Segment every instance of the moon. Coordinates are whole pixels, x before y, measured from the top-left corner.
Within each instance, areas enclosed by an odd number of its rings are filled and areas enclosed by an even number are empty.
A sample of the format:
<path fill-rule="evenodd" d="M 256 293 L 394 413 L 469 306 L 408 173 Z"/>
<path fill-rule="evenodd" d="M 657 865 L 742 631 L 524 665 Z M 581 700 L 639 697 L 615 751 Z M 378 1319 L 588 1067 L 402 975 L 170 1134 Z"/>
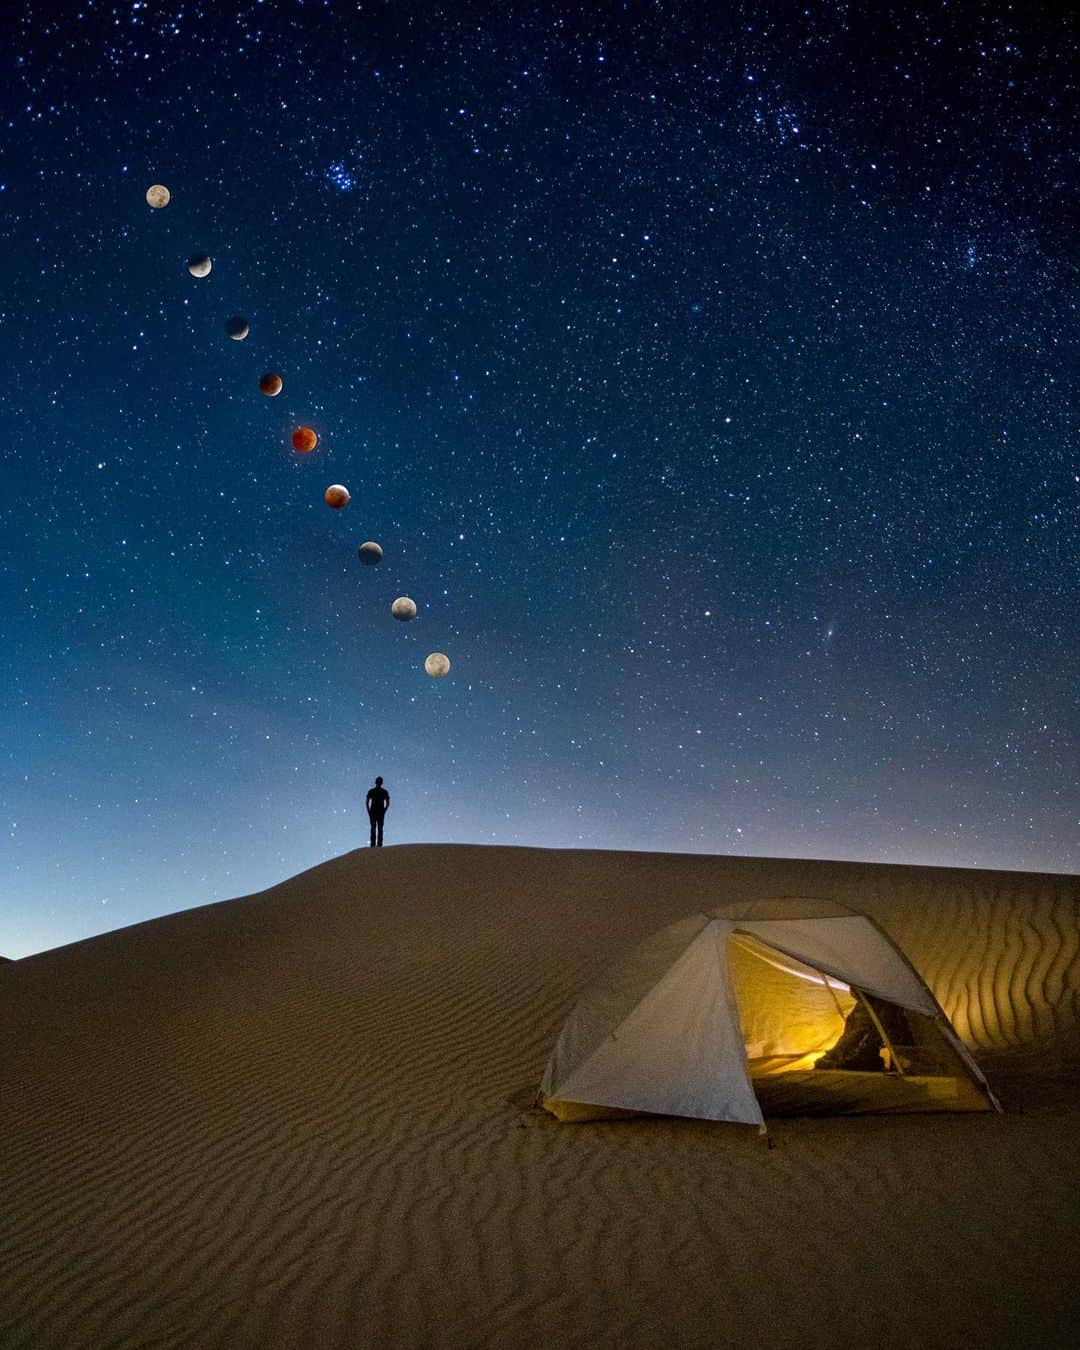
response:
<path fill-rule="evenodd" d="M 411 598 L 403 596 L 394 600 L 391 607 L 391 612 L 394 618 L 404 622 L 414 619 L 417 614 L 417 606 Z"/>
<path fill-rule="evenodd" d="M 379 564 L 383 557 L 382 547 L 374 541 L 368 541 L 361 544 L 357 551 L 359 560 L 363 565 L 372 566 Z"/>
<path fill-rule="evenodd" d="M 259 379 L 259 389 L 266 397 L 276 397 L 282 390 L 283 386 L 283 382 L 280 376 L 275 372 L 267 372 Z"/>
<path fill-rule="evenodd" d="M 302 426 L 296 429 L 292 436 L 292 443 L 297 452 L 306 454 L 312 452 L 318 443 L 318 437 L 315 431 L 310 427 Z"/>
<path fill-rule="evenodd" d="M 450 662 L 447 656 L 440 652 L 433 652 L 426 657 L 424 664 L 425 673 L 433 678 L 442 678 L 448 674 L 450 669 Z"/>
<path fill-rule="evenodd" d="M 336 509 L 344 508 L 350 502 L 350 493 L 344 485 L 334 484 L 325 489 L 324 499 L 329 506 Z"/>
<path fill-rule="evenodd" d="M 154 209 L 160 209 L 166 207 L 171 199 L 170 191 L 166 186 L 159 184 L 154 184 L 147 189 L 145 197 L 147 204 Z"/>
<path fill-rule="evenodd" d="M 199 278 L 203 278 L 209 275 L 212 269 L 212 262 L 209 256 L 196 254 L 190 257 L 187 264 L 187 268 L 192 277 Z"/>
<path fill-rule="evenodd" d="M 239 341 L 246 339 L 250 331 L 247 319 L 241 316 L 235 316 L 226 320 L 225 331 L 232 340 Z"/>

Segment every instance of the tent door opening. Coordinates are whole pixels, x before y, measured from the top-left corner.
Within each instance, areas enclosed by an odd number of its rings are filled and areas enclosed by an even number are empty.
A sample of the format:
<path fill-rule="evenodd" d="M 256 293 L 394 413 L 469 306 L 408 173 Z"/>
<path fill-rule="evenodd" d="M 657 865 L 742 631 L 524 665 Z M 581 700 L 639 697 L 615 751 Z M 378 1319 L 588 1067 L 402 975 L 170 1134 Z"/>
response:
<path fill-rule="evenodd" d="M 752 1087 L 765 1115 L 842 1114 L 889 1111 L 986 1110 L 988 1105 L 935 1019 L 847 984 L 762 942 L 757 936 L 735 930 L 728 940 L 728 960 Z"/>

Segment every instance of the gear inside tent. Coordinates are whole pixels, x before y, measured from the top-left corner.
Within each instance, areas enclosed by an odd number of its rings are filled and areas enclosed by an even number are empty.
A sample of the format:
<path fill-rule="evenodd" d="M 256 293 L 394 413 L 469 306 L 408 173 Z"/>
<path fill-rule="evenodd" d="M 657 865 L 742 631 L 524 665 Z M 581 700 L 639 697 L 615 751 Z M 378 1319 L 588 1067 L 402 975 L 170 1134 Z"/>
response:
<path fill-rule="evenodd" d="M 915 969 L 872 920 L 828 901 L 783 899 L 754 901 L 691 916 L 651 936 L 584 994 L 562 1028 L 541 1083 L 539 1101 L 564 1122 L 647 1112 L 762 1125 L 765 1115 L 846 1114 L 869 1112 L 974 1111 L 1000 1109 L 981 1071 Z"/>

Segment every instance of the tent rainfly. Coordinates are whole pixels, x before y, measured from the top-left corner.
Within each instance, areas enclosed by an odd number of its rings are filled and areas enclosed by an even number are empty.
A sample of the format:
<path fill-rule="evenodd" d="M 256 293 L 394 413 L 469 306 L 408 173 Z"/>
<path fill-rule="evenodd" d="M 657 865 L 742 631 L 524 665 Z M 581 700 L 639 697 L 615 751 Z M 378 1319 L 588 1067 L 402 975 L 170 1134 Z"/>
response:
<path fill-rule="evenodd" d="M 916 970 L 871 919 L 828 901 L 776 898 L 737 904 L 687 918 L 653 934 L 583 996 L 562 1028 L 540 1085 L 539 1102 L 560 1120 L 586 1120 L 643 1112 L 764 1125 L 764 1115 L 1001 1110 L 984 1076 Z"/>

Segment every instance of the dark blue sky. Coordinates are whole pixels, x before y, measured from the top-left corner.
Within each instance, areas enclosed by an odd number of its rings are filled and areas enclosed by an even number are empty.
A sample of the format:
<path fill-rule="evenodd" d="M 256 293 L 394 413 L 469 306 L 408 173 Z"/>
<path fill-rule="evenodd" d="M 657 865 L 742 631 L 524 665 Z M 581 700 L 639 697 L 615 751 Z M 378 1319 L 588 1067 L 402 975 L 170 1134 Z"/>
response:
<path fill-rule="evenodd" d="M 189 905 L 258 889 L 364 840 L 363 791 L 382 772 L 394 797 L 386 842 L 441 840 L 707 851 L 1066 870 L 1080 865 L 1077 670 L 1080 472 L 1069 393 L 1076 362 L 1075 32 L 1021 6 L 334 4 L 83 3 L 23 5 L 4 43 L 0 191 L 4 243 L 0 604 L 0 952 L 15 956 Z M 320 448 L 300 458 L 288 442 L 300 422 L 320 431 Z M 381 568 L 360 568 L 354 549 L 370 537 L 386 549 Z M 268 368 L 283 374 L 281 397 L 262 398 L 256 380 Z M 189 277 L 185 260 L 203 250 L 214 260 L 208 279 Z M 399 593 L 420 606 L 412 625 L 389 617 Z M 430 650 L 451 657 L 445 681 L 423 674 Z M 353 492 L 341 513 L 322 503 L 332 481 Z M 160 181 L 173 201 L 153 212 L 143 194 Z M 224 335 L 232 314 L 250 318 L 246 342 Z"/>

